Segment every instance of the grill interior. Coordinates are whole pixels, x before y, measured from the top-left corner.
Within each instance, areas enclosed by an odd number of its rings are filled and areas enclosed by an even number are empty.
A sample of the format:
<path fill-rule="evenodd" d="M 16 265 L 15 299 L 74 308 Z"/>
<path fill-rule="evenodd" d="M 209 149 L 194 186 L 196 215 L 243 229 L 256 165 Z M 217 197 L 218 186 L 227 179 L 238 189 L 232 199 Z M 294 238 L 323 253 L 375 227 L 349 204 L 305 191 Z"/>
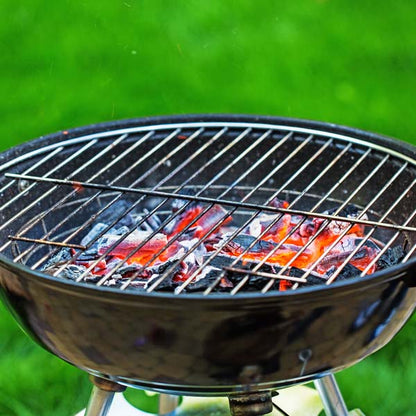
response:
<path fill-rule="evenodd" d="M 415 161 L 407 156 L 368 142 L 336 134 L 286 126 L 240 123 L 199 123 L 147 126 L 100 133 L 69 139 L 62 137 L 62 141 L 20 156 L 1 167 L 3 174 L 0 192 L 4 203 L 0 208 L 1 222 L 0 231 L 1 253 L 15 262 L 23 263 L 32 269 L 40 269 L 64 246 L 79 248 L 82 239 L 94 224 L 116 207 L 120 200 L 127 201 L 130 210 L 142 218 L 142 222 L 156 212 L 165 225 L 175 217 L 170 208 L 180 194 L 185 208 L 197 200 L 207 213 L 217 202 L 225 209 L 224 220 L 230 214 L 237 229 L 227 238 L 230 242 L 249 224 L 262 213 L 280 214 L 293 213 L 304 218 L 322 216 L 326 225 L 340 217 L 345 222 L 366 224 L 363 244 L 371 238 L 384 242 L 384 247 L 373 261 L 377 261 L 389 248 L 399 245 L 406 250 L 405 262 L 413 255 L 416 247 L 415 230 Z M 266 258 L 249 271 L 245 271 L 238 284 L 226 291 L 225 296 L 244 292 L 253 278 L 264 277 L 264 283 L 259 291 L 265 293 L 271 290 L 276 279 L 290 279 L 285 273 L 290 263 L 273 276 L 259 270 Z M 176 295 L 187 293 L 187 288 L 202 269 L 215 262 L 218 249 L 185 281 L 175 291 Z M 203 290 L 204 296 L 212 293 L 228 269 L 239 270 L 237 260 L 231 259 L 226 269 Z M 146 287 L 147 292 L 157 291 L 173 270 L 168 268 Z M 354 204 L 363 215 L 353 220 L 341 216 L 341 208 Z M 301 275 L 293 279 L 295 289 L 314 274 L 314 267 L 326 253 Z M 266 205 L 275 197 L 289 201 L 288 208 L 271 208 Z M 346 258 L 343 264 L 326 283 L 333 283 L 350 259 Z M 103 276 L 96 284 L 105 286 L 117 269 Z M 125 279 L 120 289 L 129 290 L 131 279 Z M 113 217 L 109 228 L 128 212 L 122 212 L 119 217 Z M 183 256 L 188 256 L 199 247 L 197 242 Z M 335 208 L 339 210 L 329 215 L 321 215 L 323 211 Z M 301 251 L 308 249 L 309 241 Z"/>

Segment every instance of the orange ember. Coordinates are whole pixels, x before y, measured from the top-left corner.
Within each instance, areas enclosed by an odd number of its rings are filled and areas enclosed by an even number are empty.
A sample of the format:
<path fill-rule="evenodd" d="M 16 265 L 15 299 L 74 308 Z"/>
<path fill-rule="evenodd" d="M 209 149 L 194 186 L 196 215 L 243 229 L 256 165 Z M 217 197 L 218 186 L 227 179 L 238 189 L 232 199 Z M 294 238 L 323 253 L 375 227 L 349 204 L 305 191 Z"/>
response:
<path fill-rule="evenodd" d="M 198 273 L 202 274 L 200 266 L 203 262 L 204 256 L 217 255 L 228 256 L 231 266 L 237 262 L 264 265 L 285 271 L 295 268 L 326 280 L 334 271 L 347 264 L 355 270 L 364 271 L 380 251 L 380 246 L 370 239 L 364 237 L 364 226 L 340 220 L 328 220 L 311 217 L 307 218 L 286 213 L 260 213 L 240 233 L 235 233 L 237 228 L 231 225 L 232 218 L 222 206 L 215 204 L 208 208 L 194 203 L 187 207 L 178 203 L 170 220 L 165 220 L 165 225 L 146 230 L 134 230 L 122 235 L 115 233 L 104 234 L 98 241 L 98 255 L 101 259 L 98 264 L 78 261 L 86 267 L 94 264 L 91 274 L 102 275 L 108 272 L 118 263 L 137 266 L 142 276 L 147 268 L 161 267 L 157 275 L 165 270 L 165 262 L 177 261 L 173 282 L 183 282 L 192 277 L 197 280 L 202 278 Z M 341 211 L 338 215 L 355 219 L 359 214 L 358 210 L 352 206 Z M 293 282 L 281 278 L 278 289 L 282 291 L 292 288 Z M 280 208 L 289 208 L 289 202 L 275 199 L 269 205 Z M 224 288 L 232 284 L 224 276 L 220 281 Z M 368 273 L 374 272 L 376 266 L 372 266 Z M 325 213 L 335 213 L 334 209 Z"/>

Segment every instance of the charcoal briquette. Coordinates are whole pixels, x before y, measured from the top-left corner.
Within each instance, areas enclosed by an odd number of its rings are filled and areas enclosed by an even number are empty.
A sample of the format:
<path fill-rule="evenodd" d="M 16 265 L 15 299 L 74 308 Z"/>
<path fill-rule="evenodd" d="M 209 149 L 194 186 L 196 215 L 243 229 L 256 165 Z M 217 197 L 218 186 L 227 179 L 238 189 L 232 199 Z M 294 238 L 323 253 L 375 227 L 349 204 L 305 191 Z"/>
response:
<path fill-rule="evenodd" d="M 398 264 L 402 261 L 406 254 L 404 250 L 401 246 L 397 246 L 392 248 L 388 248 L 384 254 L 380 257 L 376 263 L 376 270 L 379 270 L 387 268 Z"/>
<path fill-rule="evenodd" d="M 342 269 L 338 276 L 337 275 L 336 281 L 339 281 L 347 279 L 359 277 L 362 271 L 350 263 L 347 263 Z M 338 269 L 337 267 L 333 266 L 326 273 L 328 278 L 335 273 Z"/>
<path fill-rule="evenodd" d="M 61 265 L 71 260 L 72 258 L 72 249 L 67 247 L 65 247 L 61 249 L 54 255 L 53 255 L 41 269 L 43 271 L 47 271 L 45 270 L 49 269 L 54 266 Z"/>
<path fill-rule="evenodd" d="M 100 222 L 110 224 L 117 220 L 115 226 L 119 227 L 124 226 L 129 228 L 134 225 L 134 221 L 133 217 L 132 212 L 126 213 L 131 206 L 131 203 L 125 200 L 119 200 L 113 204 L 100 215 L 99 218 Z"/>
<path fill-rule="evenodd" d="M 88 233 L 81 241 L 81 245 L 86 246 L 91 242 L 97 238 L 100 234 L 104 232 L 104 231 L 108 226 L 107 224 L 100 222 L 101 223 L 96 223 Z"/>

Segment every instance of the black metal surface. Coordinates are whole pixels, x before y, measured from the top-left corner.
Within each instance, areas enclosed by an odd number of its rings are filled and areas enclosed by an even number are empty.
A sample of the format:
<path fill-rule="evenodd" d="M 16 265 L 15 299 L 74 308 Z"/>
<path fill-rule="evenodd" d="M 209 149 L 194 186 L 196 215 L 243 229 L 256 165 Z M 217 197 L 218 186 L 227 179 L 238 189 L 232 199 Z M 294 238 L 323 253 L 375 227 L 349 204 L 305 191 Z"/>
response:
<path fill-rule="evenodd" d="M 402 326 L 412 313 L 416 299 L 414 259 L 358 280 L 335 283 L 328 287 L 309 287 L 287 293 L 239 293 L 234 296 L 187 294 L 184 298 L 158 292 L 137 294 L 104 287 L 94 287 L 49 276 L 12 261 L 7 253 L 0 258 L 0 293 L 7 306 L 34 340 L 57 356 L 87 371 L 125 384 L 172 392 L 216 394 L 250 390 L 261 390 L 310 379 L 347 367 L 383 346 Z M 19 146 L 0 155 L 6 172 L 15 169 L 11 159 L 46 145 L 55 146 L 56 141 L 98 131 L 104 131 L 145 124 L 205 120 L 271 123 L 317 129 L 337 134 L 347 134 L 382 146 L 386 145 L 411 157 L 415 156 L 414 147 L 365 132 L 316 122 L 244 116 L 193 116 L 180 118 L 162 118 L 128 121 L 87 127 L 51 136 Z M 401 224 L 414 208 L 412 194 L 388 220 Z M 69 203 L 55 214 L 55 222 L 65 217 L 73 208 Z M 0 233 L 0 245 L 16 230 L 6 226 Z M 22 209 L 22 205 L 11 205 L 7 213 L 8 218 Z M 2 194 L 2 202 L 13 196 L 13 188 Z M 39 211 L 47 209 L 53 201 L 41 201 Z M 393 203 L 388 198 L 381 203 L 380 211 Z M 406 235 L 409 245 L 415 244 L 416 236 Z M 16 229 L 23 226 L 30 218 L 23 216 Z M 33 161 L 29 159 L 22 162 L 27 168 Z M 65 195 L 67 190 L 57 190 L 59 196 Z M 414 172 L 405 173 L 412 180 Z M 96 211 L 96 207 L 91 207 L 90 216 Z M 40 186 L 40 192 L 49 188 Z"/>
<path fill-rule="evenodd" d="M 383 346 L 404 324 L 413 309 L 416 298 L 416 289 L 408 287 L 403 281 L 414 276 L 414 268 L 409 268 L 404 274 L 391 270 L 372 282 L 360 281 L 353 285 L 340 283 L 327 288 L 296 292 L 274 296 L 245 295 L 229 299 L 195 296 L 184 298 L 175 298 L 167 294 L 139 296 L 128 293 L 116 293 L 108 289 L 83 287 L 41 278 L 24 270 L 3 268 L 0 277 L 3 299 L 20 323 L 32 337 L 54 354 L 86 371 L 110 377 L 115 381 L 147 388 L 177 392 L 217 394 L 245 390 L 249 384 L 253 390 L 269 388 L 309 379 L 351 365 Z M 247 372 L 252 368 L 251 381 L 247 380 Z"/>

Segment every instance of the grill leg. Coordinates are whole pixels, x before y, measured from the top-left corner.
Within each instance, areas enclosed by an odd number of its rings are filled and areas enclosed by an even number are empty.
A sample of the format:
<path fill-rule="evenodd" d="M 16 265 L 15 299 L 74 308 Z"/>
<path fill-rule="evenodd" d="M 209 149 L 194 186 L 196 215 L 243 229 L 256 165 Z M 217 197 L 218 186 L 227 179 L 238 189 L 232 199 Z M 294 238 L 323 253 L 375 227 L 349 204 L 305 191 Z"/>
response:
<path fill-rule="evenodd" d="M 315 386 L 319 393 L 324 406 L 325 412 L 327 416 L 348 416 L 348 411 L 338 386 L 336 381 L 334 375 L 331 374 L 320 379 L 314 381 Z"/>
<path fill-rule="evenodd" d="M 90 379 L 94 385 L 89 401 L 85 414 L 85 416 L 106 416 L 111 406 L 115 392 L 120 392 L 125 390 L 125 386 L 121 386 L 116 383 L 99 378 L 100 377 L 91 376 Z"/>
<path fill-rule="evenodd" d="M 174 395 L 164 394 L 160 394 L 159 399 L 159 403 L 158 414 L 160 415 L 164 415 L 173 412 L 178 407 L 179 401 L 179 397 Z"/>

